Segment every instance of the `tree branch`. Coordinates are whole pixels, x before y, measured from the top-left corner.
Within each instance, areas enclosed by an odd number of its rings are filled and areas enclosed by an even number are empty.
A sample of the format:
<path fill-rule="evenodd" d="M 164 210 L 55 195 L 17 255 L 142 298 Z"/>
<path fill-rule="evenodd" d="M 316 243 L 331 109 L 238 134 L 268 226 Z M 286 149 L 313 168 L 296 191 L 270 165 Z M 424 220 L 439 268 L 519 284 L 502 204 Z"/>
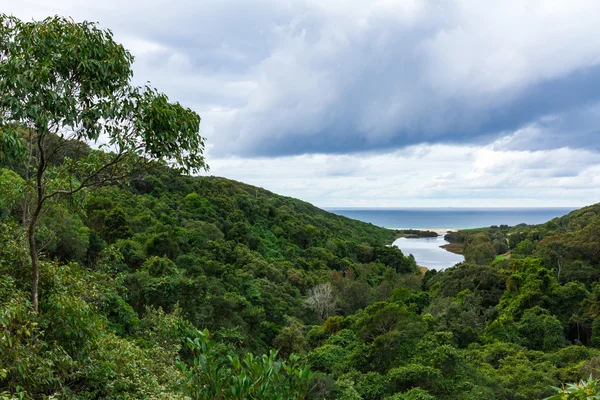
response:
<path fill-rule="evenodd" d="M 58 231 L 58 229 L 55 229 L 51 234 L 49 239 L 39 248 L 38 253 L 40 253 L 46 249 L 49 245 L 55 238 Z M 77 214 L 79 207 L 78 208 L 77 205 L 71 214 L 64 222 L 63 226 L 65 226 L 72 221 Z"/>
<path fill-rule="evenodd" d="M 99 183 L 90 183 L 91 180 L 95 178 L 103 171 L 117 164 L 123 157 L 125 153 L 119 153 L 112 161 L 106 164 L 94 172 L 82 181 L 78 187 L 74 189 L 70 190 L 57 190 L 43 198 L 44 201 L 49 199 L 57 195 L 69 195 L 74 194 L 87 187 L 96 186 L 106 182 L 110 180 L 116 179 L 117 178 L 112 176 L 103 180 Z"/>

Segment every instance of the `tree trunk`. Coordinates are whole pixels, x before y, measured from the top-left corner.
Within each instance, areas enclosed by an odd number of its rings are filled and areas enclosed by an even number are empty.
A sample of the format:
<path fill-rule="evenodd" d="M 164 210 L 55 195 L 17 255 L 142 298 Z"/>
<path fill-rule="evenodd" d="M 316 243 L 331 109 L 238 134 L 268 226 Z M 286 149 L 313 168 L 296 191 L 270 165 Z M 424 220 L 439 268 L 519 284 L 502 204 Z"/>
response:
<path fill-rule="evenodd" d="M 35 232 L 42 209 L 44 201 L 43 196 L 43 187 L 40 182 L 38 186 L 38 204 L 31 217 L 27 231 L 29 247 L 29 252 L 32 265 L 32 279 L 31 300 L 33 309 L 37 314 L 39 307 L 38 289 L 39 283 L 39 262 L 37 245 L 35 239 Z"/>
<path fill-rule="evenodd" d="M 37 224 L 43 205 L 43 188 L 39 191 L 38 203 L 29 223 L 27 231 L 29 247 L 29 252 L 32 265 L 32 279 L 31 300 L 33 309 L 37 314 L 39 307 L 38 289 L 39 283 L 39 262 L 37 245 L 35 239 L 35 232 Z"/>
<path fill-rule="evenodd" d="M 28 226 L 28 233 L 29 250 L 32 266 L 32 280 L 31 299 L 33 310 L 37 313 L 39 309 L 39 298 L 38 294 L 39 278 L 39 266 L 38 251 L 35 239 L 35 231 L 44 203 L 44 188 L 43 175 L 46 168 L 44 135 L 40 133 L 37 140 L 40 160 L 37 170 L 36 178 L 37 188 L 37 204 Z"/>
<path fill-rule="evenodd" d="M 39 262 L 37 245 L 35 239 L 35 232 L 37 224 L 43 205 L 43 189 L 40 185 L 40 190 L 38 194 L 38 204 L 32 216 L 27 229 L 27 233 L 29 246 L 29 252 L 32 265 L 32 279 L 31 300 L 33 309 L 37 314 L 39 307 L 39 298 L 38 294 L 39 278 Z"/>
<path fill-rule="evenodd" d="M 30 176 L 30 169 L 31 161 L 33 153 L 33 136 L 32 129 L 29 129 L 28 148 L 27 160 L 24 164 L 25 172 L 25 182 L 29 182 Z M 29 200 L 27 190 L 24 190 L 24 197 L 22 211 L 22 221 L 23 231 L 27 231 L 27 225 L 29 210 Z"/>
<path fill-rule="evenodd" d="M 39 277 L 39 263 L 34 233 L 35 229 L 35 224 L 31 223 L 28 229 L 29 252 L 32 264 L 32 284 L 31 295 L 32 307 L 37 314 L 39 307 L 38 293 Z"/>

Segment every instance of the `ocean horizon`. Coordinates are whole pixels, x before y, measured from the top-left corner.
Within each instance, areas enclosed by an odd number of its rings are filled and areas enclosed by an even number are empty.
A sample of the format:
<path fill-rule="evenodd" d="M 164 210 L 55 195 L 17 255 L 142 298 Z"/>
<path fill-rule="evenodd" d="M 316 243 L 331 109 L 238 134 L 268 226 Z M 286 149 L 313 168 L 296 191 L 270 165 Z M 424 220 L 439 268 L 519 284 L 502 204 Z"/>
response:
<path fill-rule="evenodd" d="M 345 207 L 326 207 L 326 211 L 386 228 L 393 229 L 465 229 L 504 225 L 514 226 L 522 223 L 529 224 L 540 224 L 561 216 L 579 208 L 579 207 L 487 207 L 475 208 L 450 207 L 436 208 L 432 207 L 398 208 L 387 207 L 375 208 Z"/>

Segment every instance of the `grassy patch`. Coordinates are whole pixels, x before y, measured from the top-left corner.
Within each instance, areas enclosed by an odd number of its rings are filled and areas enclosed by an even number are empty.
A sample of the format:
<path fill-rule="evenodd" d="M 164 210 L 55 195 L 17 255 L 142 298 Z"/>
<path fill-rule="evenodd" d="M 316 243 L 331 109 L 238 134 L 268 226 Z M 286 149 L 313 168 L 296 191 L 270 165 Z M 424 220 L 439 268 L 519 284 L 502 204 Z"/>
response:
<path fill-rule="evenodd" d="M 445 245 L 439 246 L 442 248 L 450 252 L 457 254 L 464 254 L 464 244 L 460 243 L 450 243 Z"/>

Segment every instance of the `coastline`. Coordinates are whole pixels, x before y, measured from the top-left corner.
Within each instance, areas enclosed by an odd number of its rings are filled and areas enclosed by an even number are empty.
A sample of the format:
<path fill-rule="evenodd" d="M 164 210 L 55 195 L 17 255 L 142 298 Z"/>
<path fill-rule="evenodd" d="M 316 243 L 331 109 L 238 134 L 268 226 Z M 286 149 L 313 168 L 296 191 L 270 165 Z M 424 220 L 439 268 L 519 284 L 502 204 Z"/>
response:
<path fill-rule="evenodd" d="M 410 234 L 402 235 L 398 236 L 394 241 L 402 239 L 416 240 L 423 239 L 431 239 L 437 243 L 432 243 L 430 244 L 440 249 L 441 251 L 450 253 L 461 256 L 463 262 L 464 260 L 464 244 L 458 243 L 451 243 L 444 239 L 444 234 L 450 232 L 455 232 L 460 229 L 436 228 L 430 228 L 428 229 L 409 229 L 413 231 L 436 233 L 438 236 L 422 236 Z M 417 260 L 419 269 L 423 276 L 430 267 L 424 265 Z M 402 230 L 408 231 L 409 227 Z M 440 246 L 439 242 L 443 242 Z M 398 244 L 395 245 L 401 248 Z"/>
<path fill-rule="evenodd" d="M 408 230 L 427 231 L 432 231 L 437 233 L 441 235 L 450 232 L 456 232 L 465 228 L 414 228 L 405 227 L 401 228 L 388 228 L 386 229 L 402 231 L 403 230 Z"/>
<path fill-rule="evenodd" d="M 462 229 L 460 228 L 402 228 L 393 230 L 413 230 L 422 231 L 437 232 L 438 236 L 442 236 L 447 233 L 452 232 L 456 232 Z M 460 255 L 464 255 L 464 244 L 458 243 L 453 243 L 447 242 L 449 243 L 439 246 L 439 247 L 451 253 Z M 410 237 L 402 235 L 397 238 L 404 237 Z"/>

